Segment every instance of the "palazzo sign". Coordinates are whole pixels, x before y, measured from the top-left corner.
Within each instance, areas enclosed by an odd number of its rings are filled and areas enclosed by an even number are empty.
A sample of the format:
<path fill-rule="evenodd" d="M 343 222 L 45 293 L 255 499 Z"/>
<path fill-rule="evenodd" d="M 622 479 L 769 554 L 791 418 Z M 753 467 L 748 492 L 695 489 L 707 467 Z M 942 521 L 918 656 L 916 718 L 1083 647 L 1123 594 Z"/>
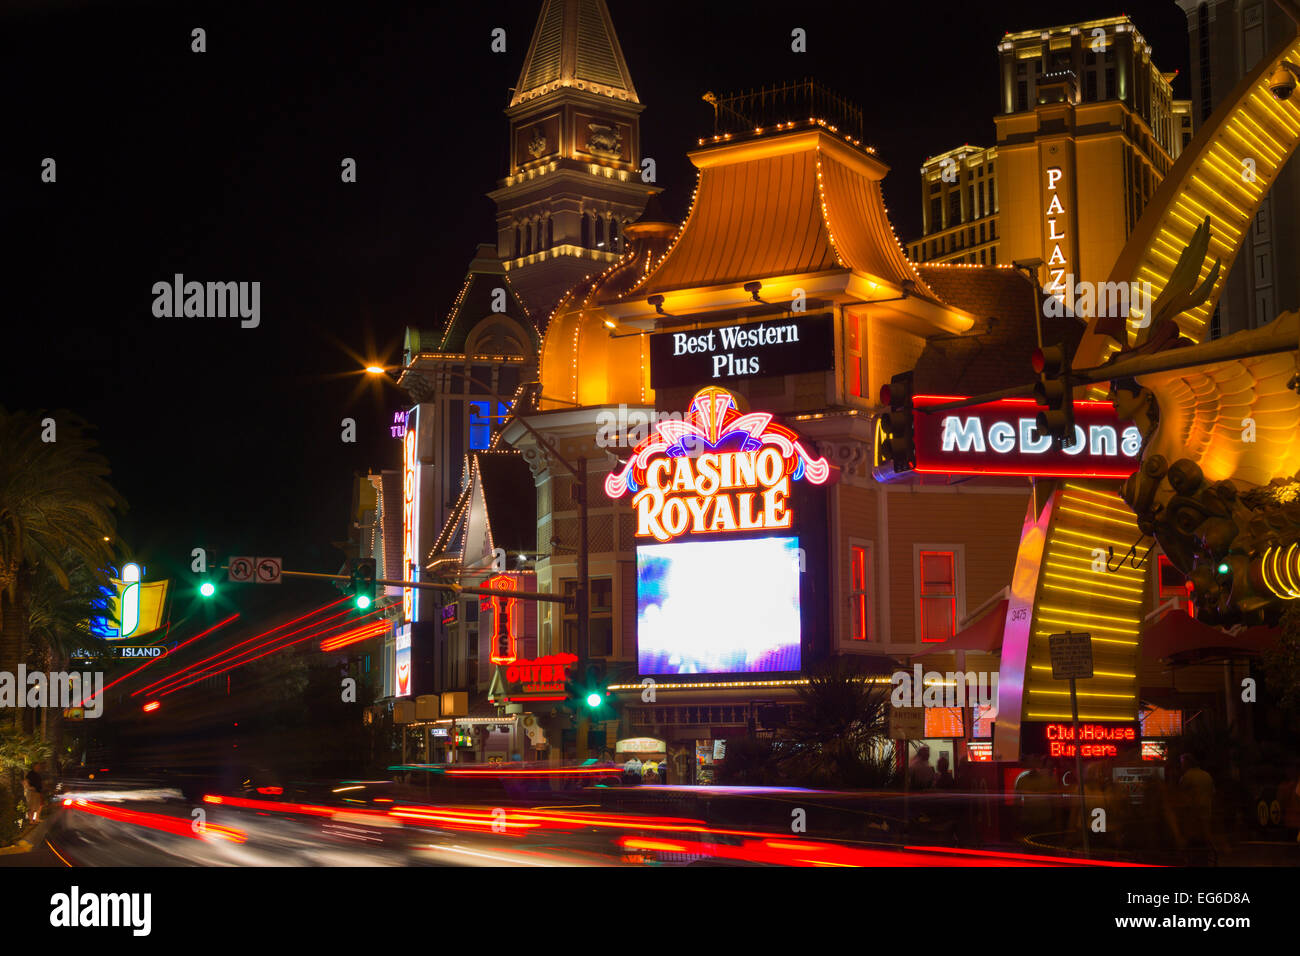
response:
<path fill-rule="evenodd" d="M 1072 445 L 1057 448 L 1048 435 L 1040 435 L 1035 423 L 1039 407 L 1033 399 L 1005 399 L 931 414 L 924 409 L 959 399 L 953 396 L 917 396 L 914 401 L 914 426 L 917 473 L 1061 477 L 1127 478 L 1137 469 L 1142 435 L 1137 427 L 1120 421 L 1110 401 L 1074 401 L 1075 433 Z M 875 462 L 881 467 L 888 462 L 879 450 L 884 433 L 877 424 Z"/>
<path fill-rule="evenodd" d="M 1046 171 L 1046 190 L 1051 197 L 1045 215 L 1048 230 L 1047 241 L 1052 248 L 1047 263 L 1050 279 L 1044 290 L 1062 302 L 1072 290 L 1067 284 L 1065 278 L 1069 266 L 1066 256 L 1062 250 L 1062 244 L 1067 238 L 1060 223 L 1065 215 L 1065 210 L 1061 202 L 1061 192 L 1058 187 L 1064 171 L 1059 167 L 1048 167 Z"/>
<path fill-rule="evenodd" d="M 825 371 L 833 368 L 833 320 L 830 313 L 760 322 L 743 323 L 700 330 L 661 332 L 650 337 L 651 387 L 656 389 L 746 378 Z"/>
<path fill-rule="evenodd" d="M 812 458 L 793 431 L 773 421 L 770 412 L 741 412 L 732 393 L 712 385 L 695 394 L 684 421 L 662 420 L 645 440 L 638 444 L 624 467 L 606 477 L 606 495 L 617 500 L 630 490 L 637 517 L 636 536 L 666 542 L 687 534 L 763 531 L 791 528 L 794 516 L 788 504 L 792 481 L 805 480 L 820 485 L 828 480 L 831 468 L 823 457 Z"/>

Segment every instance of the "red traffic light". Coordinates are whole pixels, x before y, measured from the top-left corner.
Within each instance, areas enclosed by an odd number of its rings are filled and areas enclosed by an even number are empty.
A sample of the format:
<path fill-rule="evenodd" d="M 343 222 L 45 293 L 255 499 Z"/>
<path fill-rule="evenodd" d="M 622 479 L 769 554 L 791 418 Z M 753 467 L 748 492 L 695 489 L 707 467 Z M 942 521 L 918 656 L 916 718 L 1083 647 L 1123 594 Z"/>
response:
<path fill-rule="evenodd" d="M 1035 373 L 1041 374 L 1045 367 L 1045 357 L 1041 348 L 1036 348 L 1031 354 L 1031 365 Z"/>

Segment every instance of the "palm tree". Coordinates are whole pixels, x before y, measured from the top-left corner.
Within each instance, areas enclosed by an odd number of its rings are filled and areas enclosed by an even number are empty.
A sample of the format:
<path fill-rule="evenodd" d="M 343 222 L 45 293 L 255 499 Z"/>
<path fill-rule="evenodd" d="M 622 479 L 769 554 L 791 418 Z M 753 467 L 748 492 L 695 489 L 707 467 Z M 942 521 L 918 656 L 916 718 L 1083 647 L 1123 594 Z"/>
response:
<path fill-rule="evenodd" d="M 88 426 L 70 413 L 11 413 L 0 408 L 0 672 L 15 673 L 25 658 L 28 646 L 33 591 L 37 574 L 50 574 L 62 589 L 71 589 L 69 560 L 92 571 L 102 585 L 109 583 L 103 568 L 112 562 L 115 531 L 114 509 L 124 507 L 124 501 L 108 482 L 109 466 L 87 434 Z M 0 846 L 13 817 L 16 781 L 12 773 L 0 773 Z M 14 729 L 21 732 L 23 708 L 15 709 Z"/>
<path fill-rule="evenodd" d="M 851 657 L 832 658 L 810 676 L 808 685 L 798 690 L 803 706 L 795 710 L 789 726 L 789 747 L 785 763 L 792 778 L 816 785 L 839 787 L 868 787 L 892 784 L 893 768 L 883 744 L 888 738 L 890 697 L 888 684 L 876 683 Z"/>
<path fill-rule="evenodd" d="M 68 571 L 70 587 L 64 590 L 48 572 L 34 574 L 29 623 L 30 656 L 38 659 L 39 666 L 47 672 L 64 671 L 75 653 L 87 652 L 100 662 L 94 669 L 99 670 L 105 667 L 111 650 L 110 644 L 90 631 L 91 617 L 102 616 L 107 609 L 107 595 L 113 592 L 99 584 L 100 575 L 68 553 L 61 562 Z M 49 744 L 54 754 L 62 755 L 63 709 L 58 701 L 42 709 L 41 736 Z"/>

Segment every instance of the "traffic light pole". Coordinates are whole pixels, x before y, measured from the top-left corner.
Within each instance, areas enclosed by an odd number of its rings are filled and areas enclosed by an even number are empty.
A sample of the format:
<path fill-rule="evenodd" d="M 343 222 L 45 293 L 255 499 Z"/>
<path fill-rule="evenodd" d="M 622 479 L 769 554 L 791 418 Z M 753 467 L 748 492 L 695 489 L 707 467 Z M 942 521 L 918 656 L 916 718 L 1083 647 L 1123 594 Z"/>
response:
<path fill-rule="evenodd" d="M 490 596 L 495 595 L 508 594 L 510 598 L 558 603 L 567 603 L 567 598 L 562 595 L 551 594 L 542 592 L 516 591 L 505 592 L 498 589 L 490 589 L 447 583 L 403 580 L 375 579 L 376 585 L 444 591 Z M 338 581 L 350 581 L 351 577 L 347 575 L 281 570 L 281 576 L 311 578 Z M 228 570 L 226 566 L 219 566 L 219 570 Z"/>
<path fill-rule="evenodd" d="M 1087 385 L 1116 379 L 1196 367 L 1214 362 L 1255 357 L 1297 350 L 1300 345 L 1294 335 L 1273 333 L 1260 335 L 1256 329 L 1245 341 L 1233 341 L 1233 336 L 1197 345 L 1188 346 L 1147 355 L 1140 355 L 1093 368 L 1070 370 L 1071 386 Z M 1032 395 L 1035 382 L 955 401 L 916 409 L 921 413 L 932 414 L 1008 398 Z"/>

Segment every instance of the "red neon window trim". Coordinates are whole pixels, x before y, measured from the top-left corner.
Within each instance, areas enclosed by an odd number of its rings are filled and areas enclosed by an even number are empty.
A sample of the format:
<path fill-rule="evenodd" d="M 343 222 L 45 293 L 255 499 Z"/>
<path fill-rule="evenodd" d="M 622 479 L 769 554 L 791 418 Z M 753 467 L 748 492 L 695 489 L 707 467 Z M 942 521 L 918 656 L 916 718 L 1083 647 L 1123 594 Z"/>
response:
<path fill-rule="evenodd" d="M 920 602 L 918 610 L 921 618 L 921 642 L 944 642 L 955 634 L 956 604 L 955 553 L 950 551 L 920 551 L 918 558 L 920 581 Z"/>
<path fill-rule="evenodd" d="M 852 640 L 868 640 L 866 582 L 867 548 L 852 545 L 851 550 L 851 605 L 853 618 L 852 625 Z"/>

